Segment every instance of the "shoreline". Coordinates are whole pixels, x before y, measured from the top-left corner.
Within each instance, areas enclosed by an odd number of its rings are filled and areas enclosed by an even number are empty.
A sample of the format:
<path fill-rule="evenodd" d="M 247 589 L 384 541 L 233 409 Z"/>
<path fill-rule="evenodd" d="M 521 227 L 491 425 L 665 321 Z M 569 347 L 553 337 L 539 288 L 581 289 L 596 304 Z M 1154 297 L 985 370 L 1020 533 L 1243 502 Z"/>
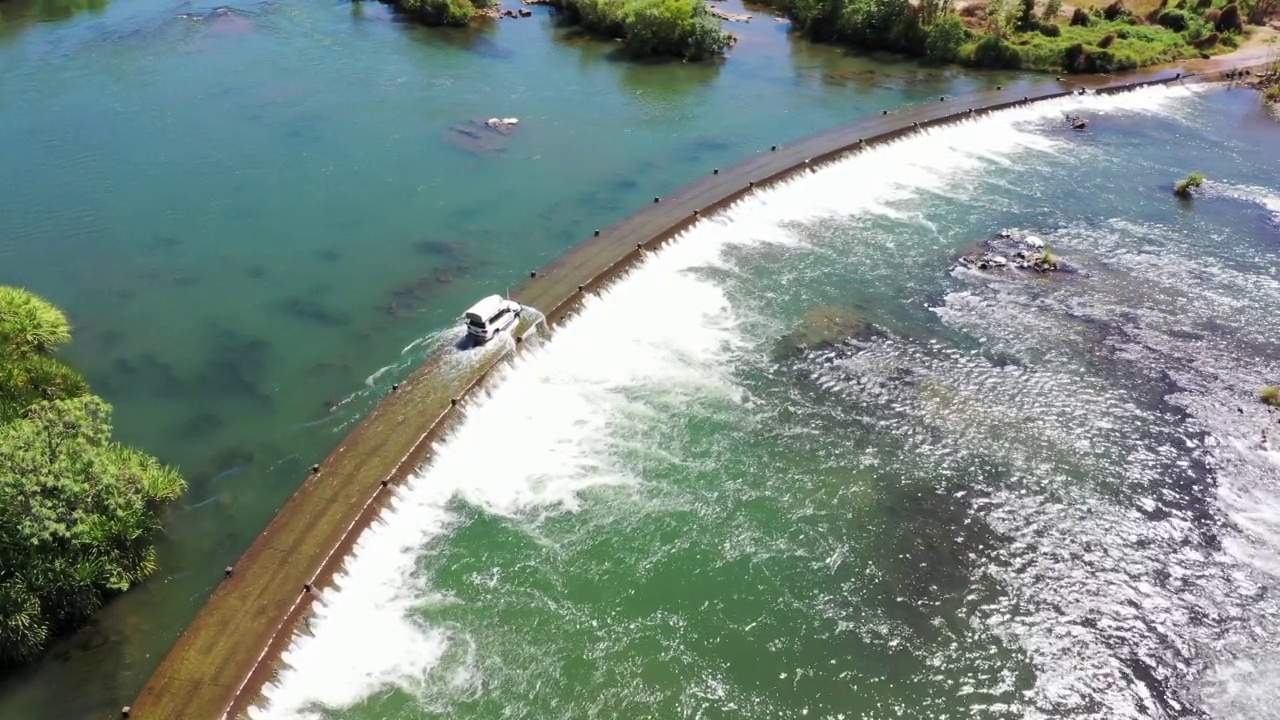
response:
<path fill-rule="evenodd" d="M 375 521 L 397 486 L 429 460 L 432 444 L 458 422 L 457 406 L 521 348 L 512 353 L 499 353 L 461 372 L 447 368 L 437 352 L 375 407 L 307 478 L 218 586 L 146 684 L 125 716 L 132 718 L 234 718 L 247 710 L 259 697 L 319 591 L 330 586 L 361 532 Z M 1189 75 L 1167 68 L 1137 71 L 1116 77 L 1078 76 L 1044 83 L 1044 92 L 1030 97 L 1022 90 L 997 90 L 915 106 L 857 122 L 784 146 L 774 146 L 731 168 L 708 175 L 600 232 L 535 273 L 512 297 L 543 312 L 549 329 L 575 313 L 585 295 L 599 289 L 707 214 L 723 209 L 754 191 L 865 148 L 901 138 L 918 129 L 934 127 L 1007 108 L 1067 96 L 1084 87 L 1106 95 L 1148 85 L 1221 80 L 1222 71 L 1249 66 L 1235 54 L 1178 66 L 1201 74 Z"/>

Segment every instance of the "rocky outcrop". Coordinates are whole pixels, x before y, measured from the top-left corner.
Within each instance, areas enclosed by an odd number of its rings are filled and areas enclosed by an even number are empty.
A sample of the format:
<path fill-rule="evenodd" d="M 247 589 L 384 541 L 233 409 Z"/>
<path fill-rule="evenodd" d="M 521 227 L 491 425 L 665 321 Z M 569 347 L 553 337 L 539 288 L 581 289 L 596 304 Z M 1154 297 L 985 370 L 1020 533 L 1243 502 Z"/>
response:
<path fill-rule="evenodd" d="M 1046 248 L 1043 240 L 1033 235 L 1026 235 L 1003 229 L 995 238 L 979 243 L 959 257 L 957 266 L 980 271 L 1022 270 L 1043 273 L 1057 272 L 1068 269 L 1061 258 Z"/>

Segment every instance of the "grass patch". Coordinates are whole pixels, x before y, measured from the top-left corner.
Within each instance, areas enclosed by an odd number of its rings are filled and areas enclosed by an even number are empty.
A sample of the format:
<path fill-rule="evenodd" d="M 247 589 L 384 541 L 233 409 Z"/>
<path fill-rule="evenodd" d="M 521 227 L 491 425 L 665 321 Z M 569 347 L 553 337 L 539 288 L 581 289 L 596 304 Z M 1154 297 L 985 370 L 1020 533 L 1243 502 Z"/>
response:
<path fill-rule="evenodd" d="M 1089 26 L 1067 25 L 1057 37 L 1049 37 L 1039 32 L 1015 33 L 1009 41 L 1021 59 L 1021 67 L 1037 70 L 1066 70 L 1070 72 L 1105 73 L 1127 70 L 1199 56 L 1199 51 L 1188 43 L 1184 35 L 1164 27 L 1136 25 L 1124 20 L 1108 21 L 1096 17 Z"/>

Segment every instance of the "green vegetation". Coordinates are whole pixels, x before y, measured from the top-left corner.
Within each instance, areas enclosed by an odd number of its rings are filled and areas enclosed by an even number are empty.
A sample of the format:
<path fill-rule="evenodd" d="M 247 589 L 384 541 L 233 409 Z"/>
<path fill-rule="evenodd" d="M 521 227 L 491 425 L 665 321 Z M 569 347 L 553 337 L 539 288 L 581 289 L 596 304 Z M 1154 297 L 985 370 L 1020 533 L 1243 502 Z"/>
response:
<path fill-rule="evenodd" d="M 1193 191 L 1201 187 L 1205 181 L 1205 177 L 1200 172 L 1193 172 L 1185 178 L 1177 182 L 1174 187 L 1174 194 L 1184 198 L 1191 198 Z"/>
<path fill-rule="evenodd" d="M 704 60 L 721 54 L 731 45 L 732 37 L 723 31 L 720 21 L 709 13 L 703 0 L 556 0 L 554 5 L 568 20 L 602 36 L 623 40 L 624 48 L 632 57 L 671 56 L 691 60 Z M 465 26 L 486 8 L 496 4 L 496 0 L 388 0 L 428 25 Z"/>
<path fill-rule="evenodd" d="M 61 310 L 25 290 L 0 285 L 0 663 L 21 662 L 36 656 L 57 632 L 79 625 L 99 609 L 108 594 L 124 591 L 156 570 L 151 536 L 158 529 L 161 506 L 177 498 L 186 486 L 177 473 L 148 455 L 111 442 L 111 407 L 90 393 L 85 379 L 50 354 L 70 339 L 70 325 Z"/>
<path fill-rule="evenodd" d="M 953 14 L 948 14 L 936 22 L 929 33 L 926 42 L 926 55 L 930 60 L 941 63 L 950 63 L 958 60 L 963 49 L 971 34 L 960 17 Z"/>
<path fill-rule="evenodd" d="M 709 14 L 703 0 L 560 0 L 560 7 L 571 20 L 594 32 L 610 37 L 622 39 L 627 52 L 634 57 L 671 56 L 692 60 L 707 59 L 723 53 L 731 44 L 731 37 L 722 30 L 720 21 Z"/>
<path fill-rule="evenodd" d="M 478 14 L 479 10 L 495 3 L 488 0 L 396 0 L 397 6 L 426 24 L 431 25 L 465 26 Z"/>
<path fill-rule="evenodd" d="M 1061 0 L 1048 0 L 1037 10 L 1036 0 L 987 0 L 984 6 L 970 5 L 957 15 L 950 0 L 921 0 L 917 5 L 903 0 L 766 0 L 770 4 L 788 12 L 796 29 L 816 40 L 842 42 L 869 49 L 892 50 L 941 62 L 958 62 L 971 66 L 1093 73 L 1108 73 L 1227 51 L 1239 45 L 1244 27 L 1241 18 L 1254 14 L 1253 5 L 1237 5 L 1235 0 L 1164 0 L 1159 7 L 1143 18 L 1134 14 L 1119 0 L 1100 8 L 1076 7 L 1068 23 L 1060 23 Z M 1274 4 L 1280 0 L 1249 0 Z"/>
<path fill-rule="evenodd" d="M 1280 407 L 1280 385 L 1274 385 L 1263 388 L 1260 394 L 1260 398 L 1264 403 L 1273 407 Z"/>

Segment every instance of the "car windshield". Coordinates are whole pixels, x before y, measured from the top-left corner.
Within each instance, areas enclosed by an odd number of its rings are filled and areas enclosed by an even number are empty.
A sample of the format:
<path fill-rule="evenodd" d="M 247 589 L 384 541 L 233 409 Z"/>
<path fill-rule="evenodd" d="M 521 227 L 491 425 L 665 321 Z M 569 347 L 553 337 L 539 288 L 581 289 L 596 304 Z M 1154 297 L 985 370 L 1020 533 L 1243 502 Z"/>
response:
<path fill-rule="evenodd" d="M 470 316 L 467 320 L 467 324 L 473 327 L 480 328 L 485 327 L 485 322 L 481 319 L 474 316 Z"/>

